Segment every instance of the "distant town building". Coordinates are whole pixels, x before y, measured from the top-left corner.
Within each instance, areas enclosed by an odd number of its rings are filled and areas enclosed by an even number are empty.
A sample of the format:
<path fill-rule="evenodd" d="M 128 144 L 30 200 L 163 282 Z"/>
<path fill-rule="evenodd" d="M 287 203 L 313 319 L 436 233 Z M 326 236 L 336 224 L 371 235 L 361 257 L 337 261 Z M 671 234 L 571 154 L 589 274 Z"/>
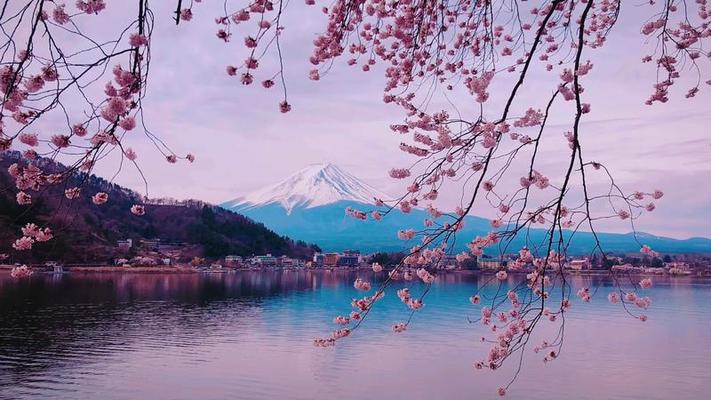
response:
<path fill-rule="evenodd" d="M 269 253 L 265 255 L 255 256 L 252 258 L 252 262 L 261 266 L 276 266 L 277 264 L 277 258 L 276 258 Z"/>
<path fill-rule="evenodd" d="M 572 270 L 586 270 L 591 269 L 591 265 L 590 261 L 586 258 L 584 259 L 578 259 L 572 260 L 567 263 L 567 267 Z"/>
<path fill-rule="evenodd" d="M 325 256 L 321 253 L 314 253 L 312 261 L 312 266 L 315 267 L 323 267 L 324 265 L 325 260 Z"/>
<path fill-rule="evenodd" d="M 359 251 L 354 251 L 348 250 L 339 256 L 337 260 L 337 266 L 352 267 L 358 266 L 360 262 L 361 258 Z"/>
<path fill-rule="evenodd" d="M 305 263 L 299 259 L 300 266 L 306 266 L 310 268 L 325 267 L 356 267 L 363 264 L 364 258 L 359 250 L 347 250 L 342 253 L 331 252 L 329 253 L 314 253 L 312 260 L 308 263 Z"/>
<path fill-rule="evenodd" d="M 63 273 L 63 266 L 57 262 L 55 261 L 47 261 L 46 263 L 45 261 L 45 266 L 52 268 L 53 273 Z"/>
<path fill-rule="evenodd" d="M 342 253 L 315 253 L 311 262 L 311 267 L 354 267 L 359 265 L 363 260 L 360 252 L 355 250 L 347 250 Z"/>
<path fill-rule="evenodd" d="M 337 265 L 340 255 L 337 253 L 328 253 L 324 254 L 324 266 L 328 267 L 332 267 Z"/>
<path fill-rule="evenodd" d="M 157 265 L 157 261 L 151 257 L 137 256 L 138 257 L 134 257 L 131 261 L 131 264 L 135 266 L 153 266 Z"/>
<path fill-rule="evenodd" d="M 459 263 L 454 255 L 445 255 L 440 261 L 439 267 L 447 269 L 452 269 L 456 267 Z"/>
<path fill-rule="evenodd" d="M 479 268 L 485 270 L 498 270 L 502 268 L 506 267 L 506 261 L 499 259 L 490 259 L 482 258 L 478 260 Z"/>
<path fill-rule="evenodd" d="M 636 273 L 640 272 L 644 272 L 644 268 L 642 267 L 632 266 L 634 265 L 627 263 L 629 264 L 615 265 L 611 267 L 611 271 L 616 272 L 632 272 Z"/>
<path fill-rule="evenodd" d="M 675 275 L 687 275 L 691 273 L 691 269 L 688 263 L 682 262 L 669 262 L 664 264 L 670 274 Z"/>
<path fill-rule="evenodd" d="M 142 247 L 146 249 L 154 250 L 158 250 L 158 249 L 160 245 L 160 239 L 145 239 L 140 241 Z"/>
<path fill-rule="evenodd" d="M 118 240 L 117 243 L 118 248 L 122 250 L 128 250 L 133 246 L 132 239 L 128 239 L 124 240 Z"/>
<path fill-rule="evenodd" d="M 660 274 L 665 274 L 666 272 L 667 271 L 663 268 L 651 267 L 647 267 L 649 268 L 645 268 L 644 271 L 645 273 Z"/>
<path fill-rule="evenodd" d="M 128 264 L 129 262 L 129 260 L 125 258 L 118 258 L 114 260 L 114 264 L 118 266 L 122 266 Z"/>
<path fill-rule="evenodd" d="M 165 252 L 175 250 L 179 250 L 186 246 L 187 244 L 183 242 L 160 242 L 157 246 L 158 251 Z"/>
<path fill-rule="evenodd" d="M 240 256 L 234 255 L 229 255 L 225 257 L 225 262 L 230 263 L 241 263 L 243 260 L 244 259 Z"/>

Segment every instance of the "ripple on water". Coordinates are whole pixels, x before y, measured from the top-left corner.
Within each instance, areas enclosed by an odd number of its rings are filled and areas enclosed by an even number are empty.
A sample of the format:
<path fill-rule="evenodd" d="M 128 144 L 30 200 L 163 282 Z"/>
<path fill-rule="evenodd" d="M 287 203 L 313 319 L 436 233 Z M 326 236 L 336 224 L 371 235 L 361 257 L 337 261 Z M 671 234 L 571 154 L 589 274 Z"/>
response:
<path fill-rule="evenodd" d="M 152 275 L 148 276 L 64 275 L 57 280 L 39 275 L 21 284 L 0 275 L 0 399 L 226 399 L 291 399 L 370 398 L 449 399 L 490 398 L 497 386 L 507 382 L 513 372 L 511 366 L 495 372 L 474 372 L 470 364 L 485 355 L 488 347 L 478 340 L 484 332 L 479 325 L 466 322 L 467 315 L 477 318 L 480 309 L 467 302 L 479 283 L 475 276 L 445 276 L 431 291 L 406 333 L 395 335 L 389 327 L 409 315 L 394 293 L 388 293 L 360 330 L 334 348 L 316 349 L 310 341 L 335 329 L 332 317 L 349 312 L 349 299 L 363 295 L 351 287 L 355 273 L 290 272 L 282 273 L 245 273 L 204 276 Z M 566 321 L 566 340 L 561 358 L 544 367 L 539 356 L 529 350 L 525 355 L 525 367 L 508 398 L 557 400 L 575 397 L 581 399 L 711 399 L 708 382 L 711 377 L 711 325 L 711 282 L 658 280 L 649 292 L 654 301 L 646 324 L 630 317 L 604 299 L 610 288 L 603 288 L 589 305 L 576 301 Z M 555 331 L 552 325 L 541 324 L 540 334 Z M 411 290 L 416 293 L 423 288 L 416 284 Z M 581 279 L 573 284 L 587 284 L 589 280 Z"/>

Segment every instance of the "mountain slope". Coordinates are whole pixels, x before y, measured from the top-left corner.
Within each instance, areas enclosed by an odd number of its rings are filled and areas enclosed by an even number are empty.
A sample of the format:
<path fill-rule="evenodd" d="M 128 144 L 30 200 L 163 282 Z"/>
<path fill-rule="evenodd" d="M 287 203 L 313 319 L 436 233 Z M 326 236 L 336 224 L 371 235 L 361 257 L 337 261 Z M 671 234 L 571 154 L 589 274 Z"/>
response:
<path fill-rule="evenodd" d="M 270 230 L 246 217 L 199 201 L 171 202 L 146 206 L 146 215 L 138 217 L 129 212 L 131 205 L 143 202 L 139 194 L 92 175 L 78 174 L 70 178 L 70 187 L 83 179 L 82 194 L 78 199 L 69 202 L 63 195 L 64 185 L 51 186 L 41 193 L 33 192 L 33 203 L 30 207 L 16 204 L 14 182 L 6 170 L 13 163 L 26 163 L 18 152 L 5 152 L 0 155 L 0 253 L 12 254 L 15 260 L 31 260 L 56 259 L 68 262 L 90 262 L 110 260 L 116 253 L 116 241 L 129 238 L 137 242 L 142 239 L 160 239 L 166 242 L 183 242 L 196 248 L 197 254 L 213 257 L 219 257 L 229 254 L 244 255 L 271 253 L 277 255 L 309 257 L 316 249 L 302 242 L 295 242 Z M 48 226 L 55 232 L 55 238 L 45 243 L 37 243 L 30 253 L 13 251 L 10 246 L 21 233 L 20 228 L 29 221 Z M 109 194 L 109 202 L 100 206 L 94 205 L 88 197 L 100 190 Z M 40 160 L 48 170 L 59 171 L 65 167 L 46 160 Z"/>
<path fill-rule="evenodd" d="M 356 178 L 332 165 L 316 167 L 308 167 L 277 184 L 225 203 L 220 206 L 242 213 L 284 235 L 317 244 L 326 251 L 340 251 L 348 249 L 357 249 L 365 252 L 388 251 L 400 251 L 413 246 L 415 242 L 403 242 L 397 238 L 397 230 L 411 228 L 418 229 L 429 216 L 423 209 L 413 209 L 408 215 L 396 210 L 378 222 L 370 220 L 362 221 L 345 215 L 345 207 L 351 207 L 364 210 L 372 209 L 372 198 L 391 198 L 374 189 L 345 191 L 341 188 L 371 188 L 363 183 L 356 184 L 352 183 Z M 680 240 L 639 233 L 638 237 L 641 242 L 660 252 L 680 253 L 686 252 L 711 253 L 711 240 L 704 238 Z M 457 235 L 456 250 L 465 250 L 465 244 L 477 236 L 483 236 L 491 230 L 489 220 L 474 216 L 466 216 L 464 229 Z M 598 233 L 606 252 L 638 252 L 640 245 L 632 234 Z M 595 247 L 595 239 L 591 233 L 579 232 L 574 235 L 569 248 L 569 254 L 585 254 Z M 526 233 L 529 244 L 544 244 L 546 240 L 546 230 L 532 229 Z M 518 235 L 506 249 L 489 249 L 492 254 L 502 251 L 513 252 L 525 245 L 526 236 Z M 341 171 L 340 176 L 349 177 L 346 182 L 339 180 L 335 174 L 329 174 L 330 179 L 318 179 L 323 169 Z M 323 193 L 339 193 L 338 196 L 324 196 Z M 324 187 L 331 184 L 332 188 Z M 310 198 L 311 193 L 317 194 Z M 319 190 L 309 190 L 315 187 Z"/>

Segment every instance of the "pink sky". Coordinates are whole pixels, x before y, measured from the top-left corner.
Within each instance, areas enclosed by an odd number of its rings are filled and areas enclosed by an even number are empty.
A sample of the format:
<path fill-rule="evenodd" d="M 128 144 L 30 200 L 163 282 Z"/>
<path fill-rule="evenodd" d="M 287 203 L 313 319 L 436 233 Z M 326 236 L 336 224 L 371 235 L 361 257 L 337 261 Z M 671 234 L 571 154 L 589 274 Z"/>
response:
<path fill-rule="evenodd" d="M 238 32 L 233 43 L 227 46 L 215 37 L 214 17 L 220 13 L 221 5 L 208 2 L 194 7 L 194 20 L 177 28 L 170 18 L 173 4 L 153 3 L 157 23 L 152 44 L 153 58 L 148 97 L 144 103 L 148 126 L 180 154 L 191 152 L 198 156 L 195 164 L 168 165 L 140 134 L 126 140 L 140 154 L 140 162 L 149 180 L 149 195 L 201 199 L 218 203 L 279 180 L 310 163 L 332 161 L 387 194 L 399 194 L 405 185 L 386 176 L 389 168 L 407 166 L 414 160 L 396 148 L 400 141 L 387 127 L 404 119 L 399 109 L 382 103 L 383 76 L 377 68 L 367 74 L 345 65 L 345 60 L 338 60 L 330 72 L 317 82 L 307 80 L 312 38 L 325 26 L 323 14 L 298 2 L 290 5 L 284 23 L 286 30 L 283 37 L 289 97 L 294 109 L 288 114 L 278 113 L 279 91 L 267 91 L 258 85 L 245 87 L 224 72 L 226 64 L 240 64 L 245 57 Z M 582 143 L 584 156 L 604 163 L 613 169 L 617 180 L 627 191 L 661 189 L 666 193 L 655 212 L 642 218 L 637 225 L 638 230 L 675 237 L 711 236 L 711 185 L 707 182 L 711 173 L 710 99 L 708 85 L 692 101 L 682 97 L 689 85 L 679 84 L 673 89 L 674 101 L 665 105 L 646 106 L 642 103 L 650 95 L 655 70 L 638 62 L 649 48 L 643 42 L 637 10 L 625 9 L 606 47 L 593 52 L 594 69 L 585 82 L 586 93 L 593 110 L 583 119 Z M 515 110 L 521 114 L 528 106 L 544 108 L 542 93 L 548 94 L 555 85 L 555 76 L 538 72 L 527 81 Z M 137 172 L 126 169 L 115 181 L 142 192 L 144 187 Z M 559 148 L 542 149 L 544 158 L 552 167 L 560 159 Z M 570 120 L 565 110 L 553 112 L 551 129 Z M 505 93 L 508 82 L 501 82 L 492 89 L 492 110 L 500 100 L 496 93 Z M 607 231 L 630 231 L 627 224 L 604 225 Z M 464 113 L 473 101 L 470 97 L 456 98 Z M 117 2 L 110 2 L 108 12 L 120 15 Z M 274 71 L 268 59 L 263 61 L 264 73 Z M 109 164 L 98 172 L 110 177 Z M 447 203 L 454 205 L 455 192 Z M 561 136 L 567 125 L 560 125 Z"/>

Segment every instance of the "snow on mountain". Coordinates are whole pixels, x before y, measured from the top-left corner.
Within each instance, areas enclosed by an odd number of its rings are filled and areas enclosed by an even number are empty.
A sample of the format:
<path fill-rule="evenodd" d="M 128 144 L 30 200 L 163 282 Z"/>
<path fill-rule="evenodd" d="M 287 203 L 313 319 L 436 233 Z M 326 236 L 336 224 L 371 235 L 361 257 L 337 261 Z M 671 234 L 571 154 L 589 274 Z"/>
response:
<path fill-rule="evenodd" d="M 242 210 L 278 203 L 290 213 L 296 207 L 310 208 L 329 204 L 344 200 L 372 204 L 375 198 L 386 199 L 390 197 L 368 185 L 332 163 L 312 164 L 279 182 L 252 192 L 222 204 L 222 207 L 235 210 Z"/>

